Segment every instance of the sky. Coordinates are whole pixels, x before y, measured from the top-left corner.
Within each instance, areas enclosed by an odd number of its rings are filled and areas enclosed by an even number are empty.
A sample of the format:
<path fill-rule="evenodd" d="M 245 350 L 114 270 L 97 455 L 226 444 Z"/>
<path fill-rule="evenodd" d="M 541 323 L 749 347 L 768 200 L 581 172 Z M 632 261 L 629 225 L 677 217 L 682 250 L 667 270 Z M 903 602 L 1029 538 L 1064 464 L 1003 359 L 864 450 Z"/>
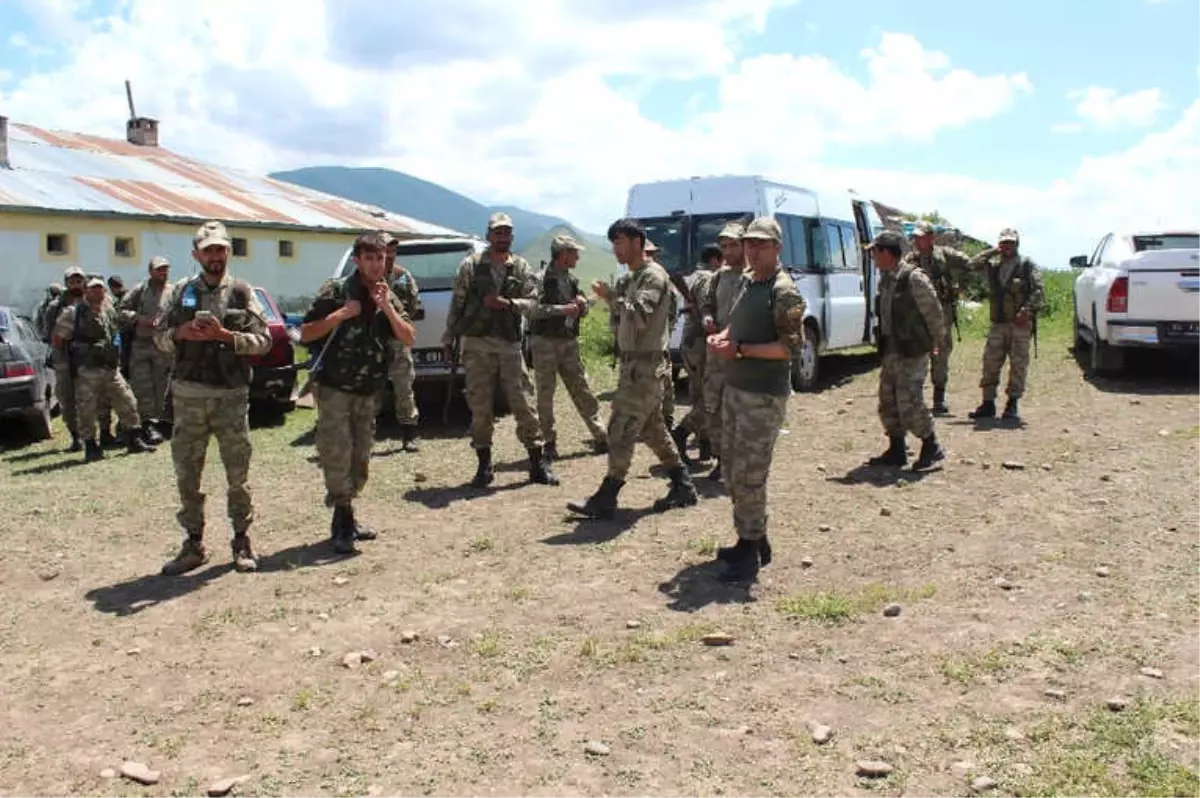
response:
<path fill-rule="evenodd" d="M 834 2 L 830 0 L 523 0 L 522 4 L 471 0 L 211 0 L 199 5 L 154 0 L 0 0 L 0 112 L 18 123 L 122 138 L 127 111 L 123 80 L 131 79 L 138 113 L 160 119 L 160 145 L 195 158 L 260 172 L 316 165 L 382 166 L 401 170 L 491 204 L 511 204 L 569 219 L 586 230 L 601 231 L 622 214 L 628 186 L 638 182 L 710 174 L 757 174 L 803 186 L 838 186 L 912 212 L 938 211 L 970 235 L 989 241 L 1009 225 L 1021 231 L 1023 251 L 1047 268 L 1060 268 L 1111 229 L 1200 225 L 1200 4 L 1191 0 L 1013 0 L 997 7 L 936 0 Z"/>

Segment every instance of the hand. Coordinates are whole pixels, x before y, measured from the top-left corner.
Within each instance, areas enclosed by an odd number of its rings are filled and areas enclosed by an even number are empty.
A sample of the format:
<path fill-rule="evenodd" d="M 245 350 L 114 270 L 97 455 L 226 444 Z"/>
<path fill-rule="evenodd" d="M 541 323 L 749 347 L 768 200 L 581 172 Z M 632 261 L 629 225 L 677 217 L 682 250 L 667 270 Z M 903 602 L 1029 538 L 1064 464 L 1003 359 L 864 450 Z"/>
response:
<path fill-rule="evenodd" d="M 372 287 L 370 297 L 375 306 L 382 310 L 390 306 L 389 296 L 390 290 L 385 282 L 377 282 Z"/>
<path fill-rule="evenodd" d="M 1028 310 L 1023 308 L 1018 311 L 1014 319 L 1014 323 L 1018 326 L 1024 327 L 1029 325 L 1030 319 L 1030 314 Z"/>
<path fill-rule="evenodd" d="M 609 288 L 608 284 L 601 280 L 595 280 L 591 285 L 594 294 L 602 300 L 609 301 Z"/>
<path fill-rule="evenodd" d="M 155 327 L 155 316 L 139 316 L 136 323 L 136 329 L 147 329 Z"/>
<path fill-rule="evenodd" d="M 449 363 L 453 363 L 454 359 L 454 347 L 448 344 L 443 346 L 443 350 L 444 362 Z"/>
<path fill-rule="evenodd" d="M 339 320 L 346 320 L 354 318 L 360 315 L 362 310 L 360 301 L 351 299 L 346 301 L 342 307 L 337 312 L 339 315 Z"/>
<path fill-rule="evenodd" d="M 734 358 L 736 353 L 736 347 L 727 337 L 715 335 L 707 337 L 707 345 L 710 352 L 718 356 L 728 360 Z"/>
<path fill-rule="evenodd" d="M 581 311 L 587 308 L 588 302 L 585 296 L 579 295 L 575 298 L 574 302 L 580 309 Z"/>
<path fill-rule="evenodd" d="M 207 325 L 197 319 L 194 319 L 177 327 L 174 337 L 178 340 L 189 341 L 202 341 L 209 340 L 208 329 Z"/>
<path fill-rule="evenodd" d="M 578 318 L 581 312 L 579 305 L 574 303 L 563 306 L 563 315 L 569 318 Z"/>
<path fill-rule="evenodd" d="M 935 345 L 930 352 L 933 357 L 938 357 L 940 354 L 940 347 Z"/>
<path fill-rule="evenodd" d="M 497 293 L 492 293 L 485 296 L 484 301 L 484 306 L 492 310 L 507 310 L 511 308 L 512 304 L 511 300 L 501 297 Z"/>

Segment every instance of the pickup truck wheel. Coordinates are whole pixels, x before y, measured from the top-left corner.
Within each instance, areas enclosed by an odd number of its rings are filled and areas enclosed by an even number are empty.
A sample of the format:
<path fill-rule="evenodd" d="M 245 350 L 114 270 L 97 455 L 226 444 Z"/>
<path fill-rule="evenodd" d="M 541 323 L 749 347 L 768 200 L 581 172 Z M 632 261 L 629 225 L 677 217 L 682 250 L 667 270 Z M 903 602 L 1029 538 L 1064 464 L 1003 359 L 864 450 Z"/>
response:
<path fill-rule="evenodd" d="M 1124 364 L 1124 350 L 1106 343 L 1100 336 L 1095 313 L 1093 309 L 1092 320 L 1092 344 L 1090 350 L 1090 369 L 1093 375 L 1109 375 L 1122 371 Z"/>
<path fill-rule="evenodd" d="M 819 360 L 817 344 L 819 333 L 814 325 L 805 325 L 806 338 L 804 346 L 800 354 L 793 358 L 791 365 L 791 381 L 793 390 L 797 392 L 810 392 L 814 390 L 819 376 Z"/>
<path fill-rule="evenodd" d="M 1077 299 L 1073 299 L 1073 342 L 1074 340 L 1073 351 L 1077 353 L 1080 351 L 1084 344 L 1078 310 Z"/>

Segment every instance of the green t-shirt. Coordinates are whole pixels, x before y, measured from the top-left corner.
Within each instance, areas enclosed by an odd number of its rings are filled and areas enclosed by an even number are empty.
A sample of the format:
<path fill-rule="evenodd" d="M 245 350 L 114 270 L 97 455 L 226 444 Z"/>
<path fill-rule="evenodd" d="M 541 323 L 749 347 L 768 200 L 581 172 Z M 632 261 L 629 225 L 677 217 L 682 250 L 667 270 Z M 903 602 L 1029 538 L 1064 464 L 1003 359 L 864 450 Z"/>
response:
<path fill-rule="evenodd" d="M 747 274 L 729 316 L 729 340 L 735 343 L 748 344 L 771 343 L 781 338 L 776 322 L 776 316 L 773 304 L 774 280 L 754 282 Z M 728 361 L 726 369 L 726 383 L 745 391 L 776 396 L 789 396 L 791 392 L 790 377 L 791 363 L 787 360 L 770 360 L 745 357 Z"/>

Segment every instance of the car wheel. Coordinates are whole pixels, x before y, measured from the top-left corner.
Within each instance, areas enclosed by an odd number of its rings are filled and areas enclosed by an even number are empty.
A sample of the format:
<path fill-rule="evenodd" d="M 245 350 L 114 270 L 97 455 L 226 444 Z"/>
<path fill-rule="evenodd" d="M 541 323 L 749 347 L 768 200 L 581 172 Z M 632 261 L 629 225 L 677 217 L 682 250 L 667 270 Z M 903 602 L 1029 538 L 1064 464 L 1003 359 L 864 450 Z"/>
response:
<path fill-rule="evenodd" d="M 1079 321 L 1079 315 L 1077 303 L 1077 299 L 1073 297 L 1073 351 L 1078 353 L 1084 344 L 1082 336 L 1082 327 Z"/>
<path fill-rule="evenodd" d="M 797 392 L 809 392 L 815 389 L 819 373 L 819 358 L 817 348 L 818 333 L 814 325 L 805 325 L 806 338 L 804 346 L 799 355 L 793 358 L 791 365 L 791 380 L 793 390 Z"/>
<path fill-rule="evenodd" d="M 1099 333 L 1095 311 L 1093 308 L 1092 319 L 1092 344 L 1090 350 L 1090 370 L 1093 375 L 1110 375 L 1122 370 L 1124 365 L 1124 350 L 1113 346 L 1103 341 Z"/>
<path fill-rule="evenodd" d="M 43 402 L 40 407 L 33 409 L 30 414 L 29 419 L 31 430 L 36 441 L 42 441 L 51 440 L 53 437 L 52 419 L 49 402 Z"/>

